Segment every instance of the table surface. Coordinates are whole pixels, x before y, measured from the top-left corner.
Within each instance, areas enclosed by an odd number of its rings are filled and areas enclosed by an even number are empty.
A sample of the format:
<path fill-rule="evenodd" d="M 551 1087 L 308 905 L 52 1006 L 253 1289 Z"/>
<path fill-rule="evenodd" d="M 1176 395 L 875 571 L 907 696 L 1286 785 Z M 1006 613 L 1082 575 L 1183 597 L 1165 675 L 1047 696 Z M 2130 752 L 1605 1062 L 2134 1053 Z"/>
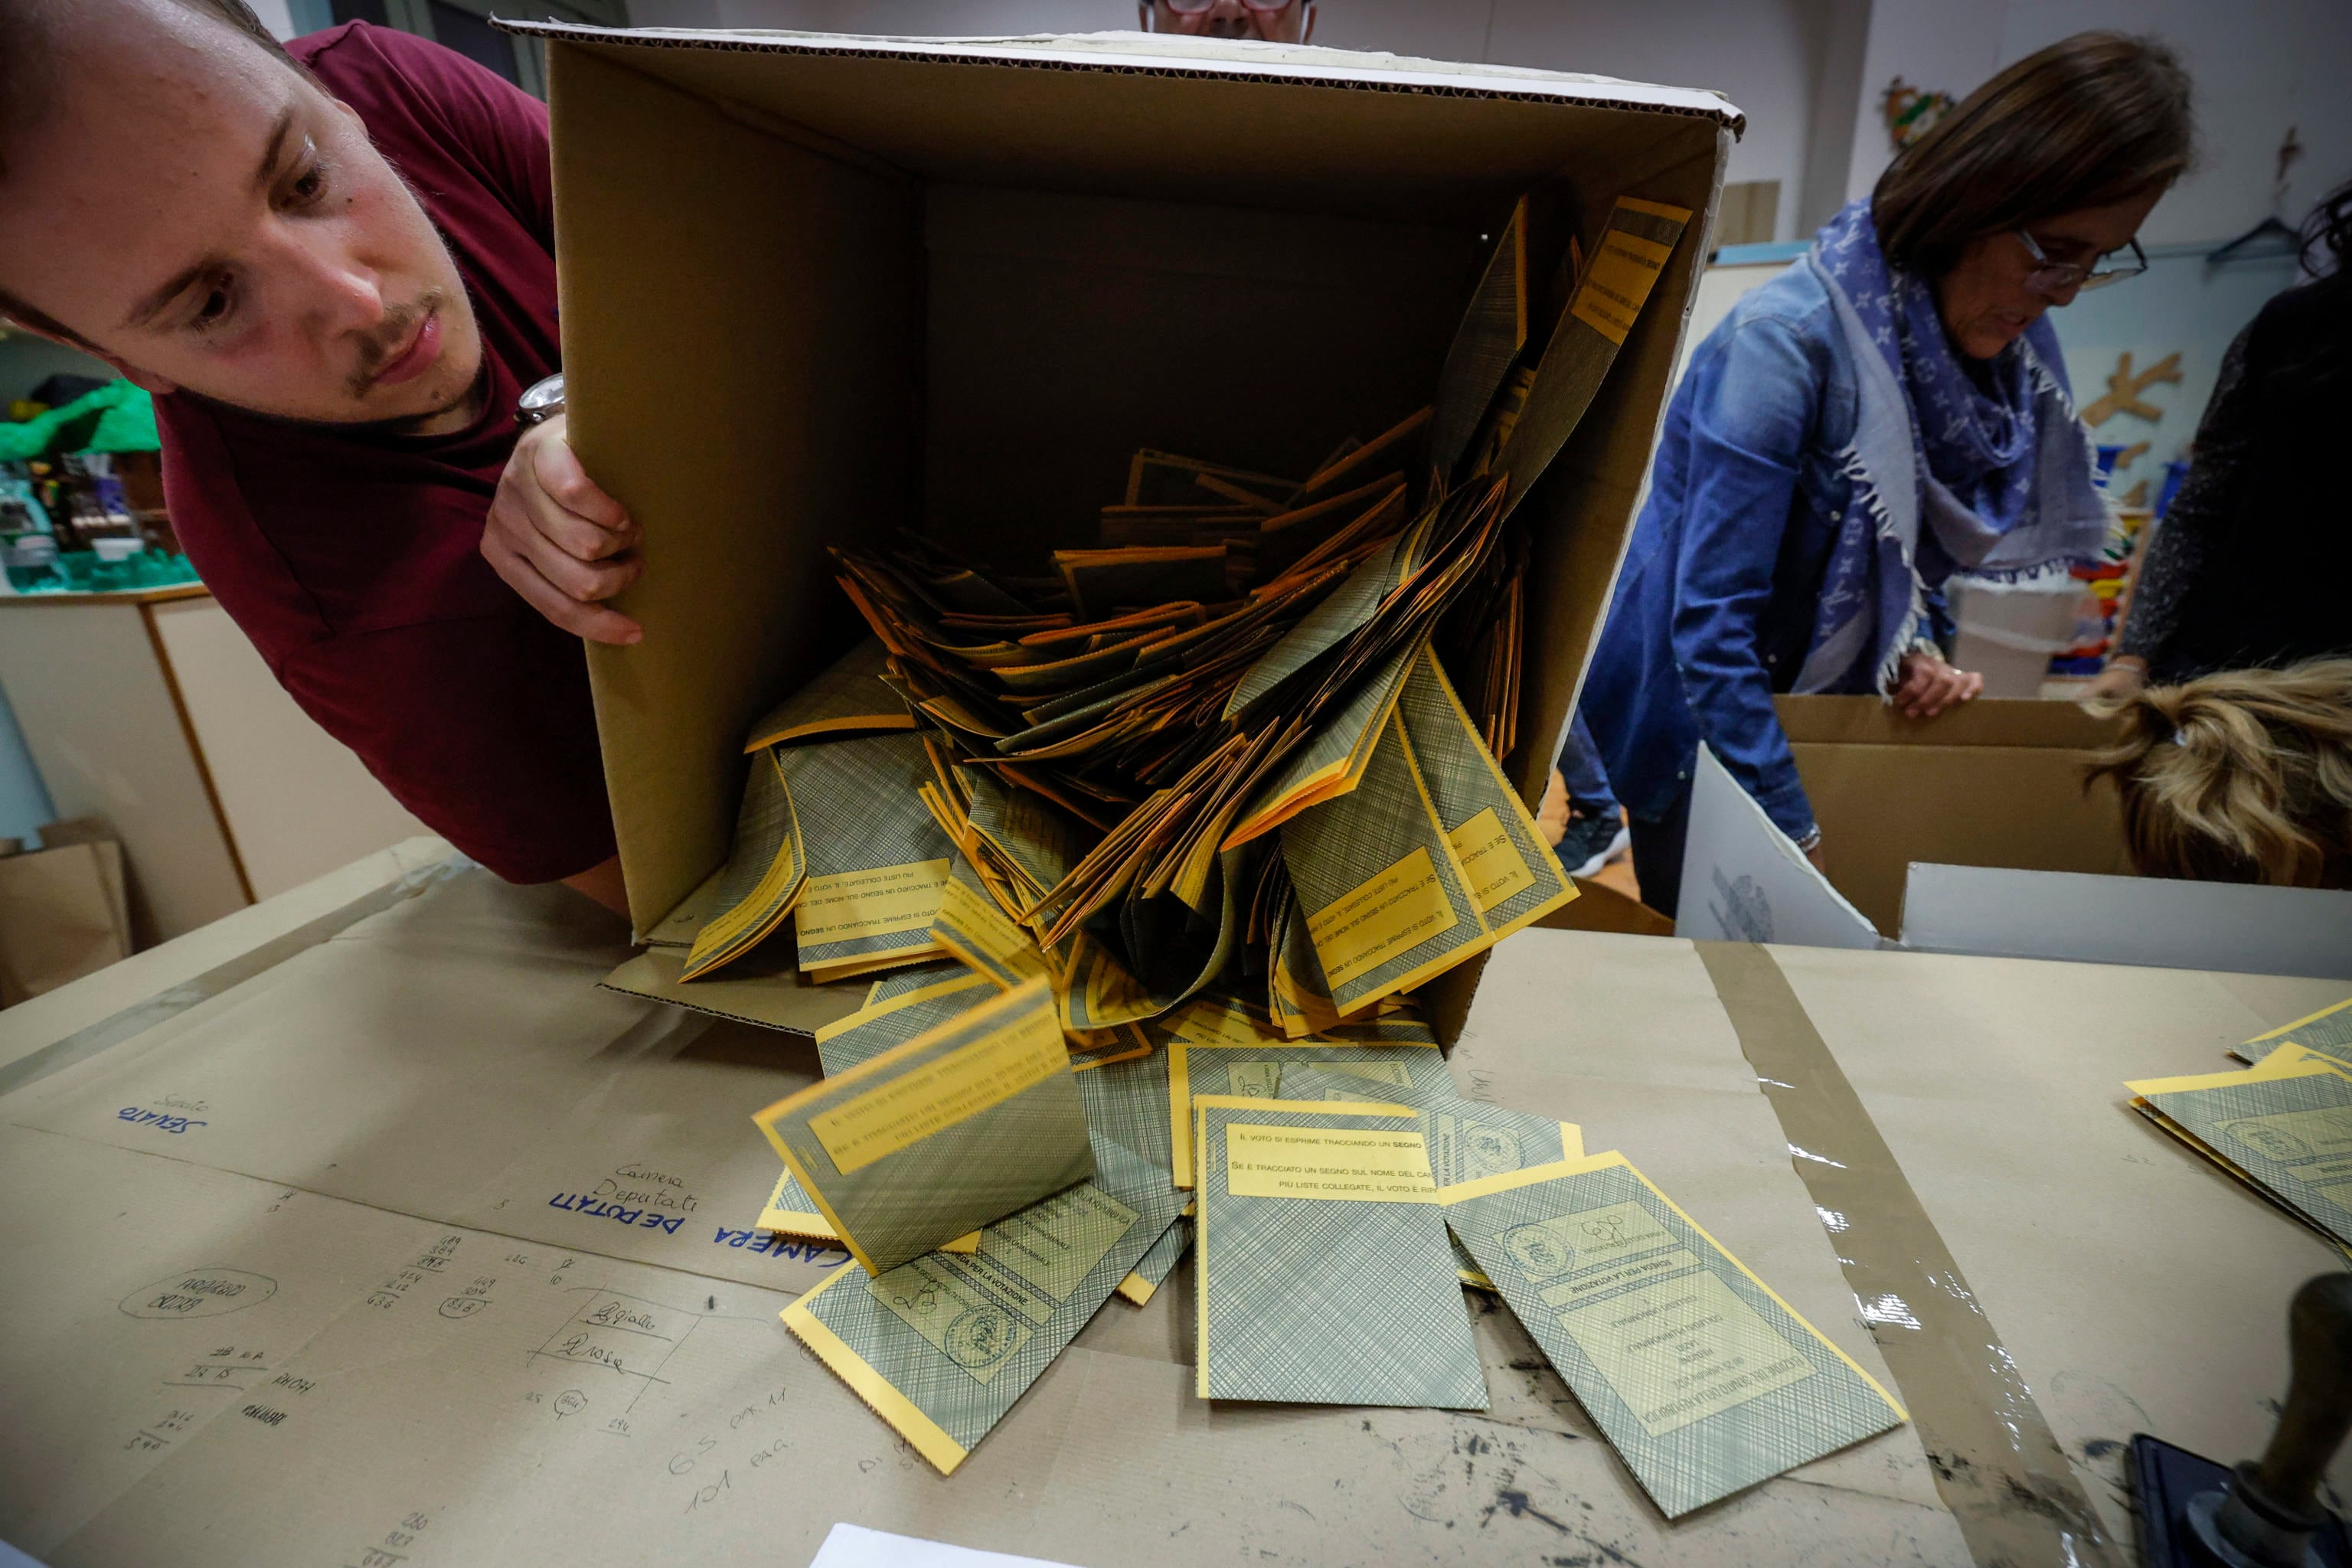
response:
<path fill-rule="evenodd" d="M 1921 1446 L 1952 1391 L 1900 1386 L 1902 1314 L 1864 1313 L 1840 1262 L 1895 1243 L 1859 1215 L 1825 1228 L 1791 1144 L 1699 947 L 1674 940 L 1530 930 L 1497 949 L 1452 1065 L 1466 1094 L 1581 1124 L 1588 1149 L 1618 1148 L 1922 1419 L 1667 1525 L 1506 1310 L 1473 1306 L 1494 1405 L 1487 1413 L 1211 1405 L 1192 1396 L 1190 1262 L 1145 1309 L 1113 1300 L 952 1478 L 938 1477 L 781 1328 L 777 1310 L 845 1260 L 833 1249 L 758 1244 L 751 1229 L 775 1166 L 748 1114 L 816 1074 L 805 1043 L 595 989 L 627 950 L 618 922 L 562 889 L 511 889 L 418 841 L 364 861 L 0 1016 L 0 1161 L 13 1198 L 0 1222 L 0 1537 L 49 1563 L 400 1563 L 806 1562 L 835 1520 L 1096 1568 L 1133 1563 L 1967 1563 L 1971 1547 L 1951 1509 L 1969 1500 Z M 1909 1186 L 2110 1537 L 2083 1560 L 2125 1561 L 2121 1442 L 2142 1428 L 2230 1460 L 2259 1448 L 2285 1382 L 2283 1302 L 2296 1282 L 2343 1259 L 2126 1110 L 2123 1078 L 2226 1068 L 2225 1047 L 2339 998 L 2326 982 L 1897 953 L 1766 951 Z M 618 1296 L 663 1331 L 643 1367 L 583 1369 L 555 1353 L 566 1325 Z M 160 1285 L 209 1280 L 192 1314 L 146 1315 Z M 569 1201 L 585 1195 L 629 1204 L 626 1225 Z"/>

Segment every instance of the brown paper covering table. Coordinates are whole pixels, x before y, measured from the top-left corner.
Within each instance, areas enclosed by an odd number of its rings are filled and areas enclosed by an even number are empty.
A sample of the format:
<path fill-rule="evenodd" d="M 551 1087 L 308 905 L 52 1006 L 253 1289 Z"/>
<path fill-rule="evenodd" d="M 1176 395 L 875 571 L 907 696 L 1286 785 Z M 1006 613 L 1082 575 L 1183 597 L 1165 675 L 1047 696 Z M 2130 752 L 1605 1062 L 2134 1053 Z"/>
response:
<path fill-rule="evenodd" d="M 7 1177 L 0 1536 L 48 1563 L 806 1562 L 835 1521 L 1098 1568 L 1137 1562 L 1969 1563 L 1971 1550 L 1913 1426 L 1807 1467 L 1667 1529 L 1507 1312 L 1478 1313 L 1491 1413 L 1208 1405 L 1191 1396 L 1188 1273 L 1141 1310 L 1114 1300 L 952 1479 L 937 1477 L 781 1329 L 775 1312 L 841 1257 L 751 1236 L 773 1163 L 747 1114 L 815 1072 L 807 1044 L 595 990 L 625 933 L 562 889 L 509 889 L 422 841 L 383 853 L 0 1017 L 0 1164 Z M 2116 1443 L 2140 1422 L 2227 1458 L 2258 1447 L 2285 1371 L 2278 1306 L 2329 1254 L 2118 1110 L 2121 1077 L 2220 1067 L 2222 1046 L 2332 1001 L 2325 984 L 1883 953 L 1731 949 L 1785 973 L 2011 1352 L 2084 1489 L 2115 1527 Z M 1536 930 L 1500 947 L 1454 1062 L 1465 1093 L 1583 1123 L 1591 1148 L 1619 1147 L 1864 1367 L 1887 1374 L 1837 1258 L 1872 1240 L 1858 1222 L 1832 1243 L 1797 1166 L 1704 952 L 1671 940 Z"/>

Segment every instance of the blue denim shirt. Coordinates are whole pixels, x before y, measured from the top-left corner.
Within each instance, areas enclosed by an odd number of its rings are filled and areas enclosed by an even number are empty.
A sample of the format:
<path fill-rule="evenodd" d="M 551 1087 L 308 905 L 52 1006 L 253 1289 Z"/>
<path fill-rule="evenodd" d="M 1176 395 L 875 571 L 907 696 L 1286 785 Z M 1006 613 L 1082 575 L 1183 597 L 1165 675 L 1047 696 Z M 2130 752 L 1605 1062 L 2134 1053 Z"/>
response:
<path fill-rule="evenodd" d="M 1857 418 L 1855 377 L 1839 348 L 1833 308 L 1819 278 L 1803 260 L 1745 297 L 1694 352 L 1668 408 L 1650 481 L 1580 705 L 1620 798 L 1635 816 L 1662 817 L 1691 775 L 1701 739 L 1786 834 L 1801 838 L 1814 823 L 1771 698 L 1790 689 L 1810 649 L 1818 598 L 1831 549 L 1853 491 L 1836 457 L 1853 437 Z"/>

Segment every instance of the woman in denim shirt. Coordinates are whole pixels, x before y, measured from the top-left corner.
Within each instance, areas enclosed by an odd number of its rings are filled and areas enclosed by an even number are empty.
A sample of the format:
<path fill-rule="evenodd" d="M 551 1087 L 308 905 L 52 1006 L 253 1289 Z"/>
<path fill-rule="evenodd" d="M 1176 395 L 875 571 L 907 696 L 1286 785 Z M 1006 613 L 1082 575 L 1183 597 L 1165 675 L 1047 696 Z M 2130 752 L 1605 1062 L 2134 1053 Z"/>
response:
<path fill-rule="evenodd" d="M 1650 483 L 1580 707 L 1632 820 L 1636 873 L 1645 902 L 1675 910 L 1696 749 L 1702 740 L 1782 830 L 1822 864 L 1821 839 L 1771 700 L 1776 692 L 1875 692 L 1922 718 L 1974 696 L 1981 682 L 1944 662 L 1941 586 L 1956 572 L 2011 580 L 2060 571 L 2099 550 L 2108 524 L 2046 309 L 2145 266 L 2132 236 L 2190 156 L 2188 79 L 2161 45 L 2111 34 L 2084 34 L 2020 61 L 1993 78 L 1894 161 L 1868 201 L 1853 203 L 1821 231 L 1809 255 L 1743 300 L 1695 351 L 1668 410 Z"/>

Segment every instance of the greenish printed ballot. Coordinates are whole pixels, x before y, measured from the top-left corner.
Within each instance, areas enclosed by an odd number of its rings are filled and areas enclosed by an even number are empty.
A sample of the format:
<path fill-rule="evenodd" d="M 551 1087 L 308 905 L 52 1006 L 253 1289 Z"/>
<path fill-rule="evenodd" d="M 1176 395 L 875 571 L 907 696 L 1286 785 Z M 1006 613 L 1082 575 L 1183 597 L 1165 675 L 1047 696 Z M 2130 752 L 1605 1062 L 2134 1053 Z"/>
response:
<path fill-rule="evenodd" d="M 934 1252 L 866 1281 L 867 1292 L 980 1384 L 991 1383 L 1140 1216 L 1135 1211 L 1089 1184 L 1082 1184 L 983 1229 L 974 1255 Z"/>
<path fill-rule="evenodd" d="M 1145 1056 L 1109 1062 L 1076 1075 L 1098 1155 L 1107 1142 L 1135 1156 L 1160 1187 L 1171 1187 L 1171 1136 L 1166 1053 L 1154 1051 Z M 1117 1290 L 1135 1305 L 1145 1305 L 1171 1272 L 1190 1241 L 1182 1220 L 1172 1217 Z"/>
<path fill-rule="evenodd" d="M 1180 1035 L 1168 1039 L 1171 1163 L 1178 1185 L 1193 1185 L 1193 1104 L 1202 1095 L 1236 1095 L 1262 1099 L 1323 1100 L 1336 1079 L 1348 1080 L 1344 1099 L 1410 1106 L 1453 1094 L 1454 1085 L 1441 1051 L 1433 1046 L 1335 1045 L 1316 1041 L 1262 1040 L 1246 1045 L 1186 1039 Z M 1286 1070 L 1292 1068 L 1293 1091 L 1282 1089 Z"/>
<path fill-rule="evenodd" d="M 1902 1423 L 1906 1417 L 1885 1390 L 1679 1210 L 1617 1152 L 1496 1174 L 1440 1190 L 1446 1221 L 1663 1512 L 1672 1519 Z"/>
<path fill-rule="evenodd" d="M 2352 1076 L 2299 1040 L 2281 1042 L 2293 1052 L 2278 1051 L 2248 1071 L 2132 1082 L 2127 1085 L 2161 1126 L 2217 1156 L 2270 1196 L 2341 1244 L 2352 1247 Z"/>
<path fill-rule="evenodd" d="M 1450 1257 L 1424 1142 L 1412 1113 L 1343 1102 L 1278 1101 L 1216 1095 L 1198 1100 L 1197 1323 L 1196 1390 L 1202 1398 L 1486 1409 L 1488 1398 L 1465 1301 Z"/>
<path fill-rule="evenodd" d="M 870 1002 L 859 1010 L 819 1027 L 814 1037 L 825 1075 L 837 1076 L 898 1045 L 905 1043 L 998 994 L 983 975 L 958 965 L 956 974 L 913 990 L 901 990 L 882 1002 Z"/>
<path fill-rule="evenodd" d="M 754 1118 L 834 1233 L 870 1275 L 885 1272 L 1095 1174 L 1095 1161 L 1084 1110 L 1046 983 L 1040 980 L 961 1011 L 930 1029 L 761 1110 Z"/>
<path fill-rule="evenodd" d="M 1174 1225 L 1184 1200 L 1157 1170 L 1115 1143 L 1097 1140 L 1097 1176 L 983 1228 L 972 1255 L 931 1252 L 871 1279 L 845 1268 L 784 1310 L 782 1321 L 843 1381 L 943 1474 L 954 1470 Z"/>
<path fill-rule="evenodd" d="M 1583 1158 L 1584 1148 L 1580 1126 L 1448 1097 L 1418 1105 L 1435 1179 L 1441 1189 L 1532 1166 Z M 1490 1291 L 1495 1286 L 1457 1238 L 1448 1236 L 1462 1282 Z"/>
<path fill-rule="evenodd" d="M 1457 1099 L 1446 1089 L 1433 1090 L 1412 1079 L 1399 1063 L 1386 1062 L 1320 1064 L 1313 1060 L 1255 1063 L 1238 1059 L 1230 1064 L 1231 1092 L 1279 1100 L 1382 1101 L 1416 1111 L 1434 1181 L 1441 1188 L 1494 1174 L 1582 1157 L 1584 1151 L 1579 1126 Z M 1494 1286 L 1458 1241 L 1448 1237 L 1461 1281 L 1486 1290 Z"/>
<path fill-rule="evenodd" d="M 2352 998 L 2250 1039 L 2232 1053 L 2250 1062 L 2259 1063 L 2283 1045 L 2298 1045 L 2312 1054 L 2325 1057 L 2343 1068 L 2352 1070 Z"/>

